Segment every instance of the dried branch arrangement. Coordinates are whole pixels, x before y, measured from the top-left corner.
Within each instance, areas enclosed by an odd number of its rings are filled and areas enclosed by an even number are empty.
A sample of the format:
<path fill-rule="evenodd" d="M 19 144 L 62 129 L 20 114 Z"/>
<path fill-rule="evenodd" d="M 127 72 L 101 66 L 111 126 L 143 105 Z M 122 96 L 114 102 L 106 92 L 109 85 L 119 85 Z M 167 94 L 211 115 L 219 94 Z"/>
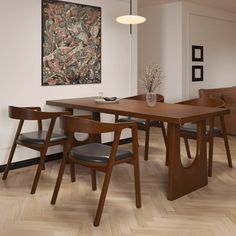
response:
<path fill-rule="evenodd" d="M 162 74 L 162 71 L 159 64 L 153 63 L 146 66 L 144 76 L 141 81 L 142 81 L 143 84 L 147 91 L 148 92 L 154 92 L 161 83 L 164 77 Z"/>

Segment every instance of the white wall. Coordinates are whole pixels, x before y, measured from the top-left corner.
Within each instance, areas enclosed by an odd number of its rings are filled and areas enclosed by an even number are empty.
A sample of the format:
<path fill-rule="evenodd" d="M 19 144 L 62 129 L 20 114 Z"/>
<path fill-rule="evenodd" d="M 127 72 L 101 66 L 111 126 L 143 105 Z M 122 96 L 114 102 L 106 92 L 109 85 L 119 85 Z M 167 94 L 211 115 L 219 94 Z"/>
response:
<path fill-rule="evenodd" d="M 236 86 L 236 15 L 234 14 L 214 9 L 192 4 L 184 3 L 183 6 L 183 40 L 185 47 L 183 47 L 183 85 L 184 97 L 189 98 L 198 97 L 198 90 L 201 88 L 212 88 L 232 86 Z M 200 45 L 204 46 L 204 63 L 197 62 L 191 63 L 191 45 Z M 191 65 L 204 65 L 204 82 L 192 82 Z"/>
<path fill-rule="evenodd" d="M 138 26 L 138 76 L 139 80 L 143 77 L 144 69 L 149 63 L 159 63 L 165 76 L 165 77 L 161 86 L 157 90 L 157 92 L 163 94 L 165 97 L 165 101 L 169 102 L 173 102 L 182 98 L 182 3 L 178 2 L 179 3 L 164 4 L 140 8 L 139 10 L 139 14 L 147 18 L 147 22 Z M 145 93 L 145 90 L 139 81 L 139 93 Z"/>
<path fill-rule="evenodd" d="M 129 33 L 129 27 L 116 23 L 115 18 L 120 15 L 129 12 L 129 1 L 119 0 L 72 0 L 75 2 L 102 7 L 102 83 L 91 85 L 73 85 L 45 87 L 41 86 L 41 0 L 8 0 L 0 2 L 0 27 L 1 31 L 0 46 L 0 53 L 1 85 L 0 99 L 1 103 L 0 108 L 0 141 L 0 164 L 6 163 L 17 122 L 8 118 L 7 109 L 8 105 L 24 106 L 41 106 L 46 110 L 55 110 L 59 108 L 46 106 L 45 101 L 47 100 L 91 96 L 98 95 L 98 91 L 103 91 L 104 95 L 122 97 L 129 96 L 137 90 L 135 74 L 137 66 L 134 61 L 132 64 L 133 77 L 131 81 L 131 54 L 131 37 Z M 38 153 L 31 152 L 27 149 L 19 147 L 14 158 L 15 161 L 31 158 L 38 155 Z M 135 27 L 132 42 L 135 46 L 136 40 L 136 30 Z M 26 130 L 34 129 L 37 126 L 29 125 Z M 136 53 L 134 46 L 132 53 Z M 136 8 L 136 0 L 134 4 Z"/>
<path fill-rule="evenodd" d="M 147 22 L 139 26 L 138 31 L 138 74 L 139 80 L 143 75 L 144 67 L 151 62 L 156 62 L 160 64 L 166 77 L 162 85 L 157 91 L 165 96 L 165 101 L 170 102 L 175 102 L 184 99 L 198 97 L 198 89 L 203 88 L 211 88 L 218 87 L 235 86 L 236 80 L 236 15 L 231 13 L 184 2 L 160 4 L 147 7 L 139 8 L 139 14 L 147 17 Z M 192 63 L 191 52 L 191 45 L 204 45 L 204 63 Z M 192 65 L 204 65 L 204 82 L 192 82 L 192 76 L 191 71 Z M 139 82 L 139 92 L 143 94 L 144 90 Z"/>

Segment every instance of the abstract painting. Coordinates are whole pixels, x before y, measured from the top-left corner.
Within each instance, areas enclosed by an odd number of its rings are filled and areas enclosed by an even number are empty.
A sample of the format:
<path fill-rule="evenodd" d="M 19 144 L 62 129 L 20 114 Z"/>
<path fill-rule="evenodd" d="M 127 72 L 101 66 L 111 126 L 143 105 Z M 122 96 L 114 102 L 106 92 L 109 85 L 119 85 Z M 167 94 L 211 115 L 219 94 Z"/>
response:
<path fill-rule="evenodd" d="M 46 86 L 55 85 L 89 84 L 96 83 L 101 83 L 101 8 L 92 6 L 61 1 L 43 0 L 42 3 L 42 85 Z"/>

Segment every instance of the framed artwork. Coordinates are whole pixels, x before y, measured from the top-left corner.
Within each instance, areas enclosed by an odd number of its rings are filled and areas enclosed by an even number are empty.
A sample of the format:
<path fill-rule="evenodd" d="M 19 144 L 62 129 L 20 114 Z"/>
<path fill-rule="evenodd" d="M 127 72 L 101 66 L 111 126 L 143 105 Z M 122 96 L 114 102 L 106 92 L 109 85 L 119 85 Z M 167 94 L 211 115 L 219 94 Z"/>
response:
<path fill-rule="evenodd" d="M 195 82 L 199 81 L 203 81 L 203 66 L 201 65 L 193 65 L 192 68 L 192 81 Z"/>
<path fill-rule="evenodd" d="M 192 61 L 199 61 L 203 62 L 203 46 L 192 45 Z"/>
<path fill-rule="evenodd" d="M 101 8 L 93 6 L 61 1 L 42 0 L 42 86 L 59 85 L 86 84 L 101 83 Z"/>

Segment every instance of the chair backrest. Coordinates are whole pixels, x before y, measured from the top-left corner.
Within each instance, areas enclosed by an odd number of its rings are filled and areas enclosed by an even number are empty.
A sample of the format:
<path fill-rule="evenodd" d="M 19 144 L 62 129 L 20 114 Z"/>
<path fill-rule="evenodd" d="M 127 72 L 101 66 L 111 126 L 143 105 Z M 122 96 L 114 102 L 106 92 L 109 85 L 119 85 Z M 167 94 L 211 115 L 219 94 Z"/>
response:
<path fill-rule="evenodd" d="M 146 98 L 146 94 L 142 94 L 133 96 L 129 97 L 125 97 L 128 99 L 140 100 L 144 100 L 145 102 Z M 156 94 L 157 102 L 164 102 L 164 96 L 160 94 Z"/>
<path fill-rule="evenodd" d="M 235 88 L 236 86 L 231 86 L 233 87 L 223 87 L 219 88 L 203 89 L 199 89 L 199 97 L 218 98 L 222 99 L 224 96 L 224 95 L 235 91 Z"/>
<path fill-rule="evenodd" d="M 40 107 L 21 107 L 9 106 L 8 109 L 9 116 L 10 118 L 19 120 L 19 123 L 16 136 L 17 138 L 20 133 L 22 128 L 25 120 L 32 120 L 37 121 L 38 125 L 38 129 L 39 131 L 42 130 L 43 123 L 42 120 L 50 119 L 50 122 L 48 130 L 48 137 L 50 137 L 57 118 L 58 117 L 62 115 L 67 115 L 72 113 L 68 112 L 42 112 Z"/>
<path fill-rule="evenodd" d="M 39 120 L 50 119 L 54 119 L 60 115 L 63 114 L 68 114 L 68 112 L 42 112 L 40 107 L 21 107 L 9 106 L 8 109 L 8 113 L 10 118 L 14 119 L 25 120 Z"/>
<path fill-rule="evenodd" d="M 63 115 L 60 120 L 60 124 L 62 129 L 63 129 L 68 133 L 80 132 L 83 133 L 95 134 L 111 132 L 116 131 L 120 131 L 125 128 L 132 127 L 136 126 L 136 124 L 132 122 L 116 123 L 109 123 L 101 122 L 89 119 L 81 118 L 77 116 L 71 116 Z"/>
<path fill-rule="evenodd" d="M 225 106 L 225 102 L 221 99 L 215 98 L 195 98 L 197 99 L 192 99 L 183 101 L 178 103 L 179 104 L 192 105 L 197 106 L 201 106 L 214 107 L 223 108 Z"/>

